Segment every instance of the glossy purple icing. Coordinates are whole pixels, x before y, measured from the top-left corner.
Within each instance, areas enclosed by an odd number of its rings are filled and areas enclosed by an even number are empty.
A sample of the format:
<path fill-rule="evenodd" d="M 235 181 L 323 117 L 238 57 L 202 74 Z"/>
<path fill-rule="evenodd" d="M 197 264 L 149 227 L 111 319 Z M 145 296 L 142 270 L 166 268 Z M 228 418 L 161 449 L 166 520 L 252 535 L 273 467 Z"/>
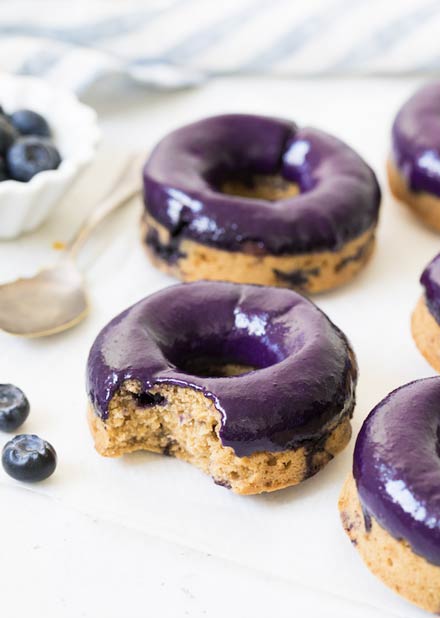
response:
<path fill-rule="evenodd" d="M 425 299 L 428 309 L 438 323 L 440 324 L 440 254 L 438 254 L 426 267 L 421 276 L 420 281 L 424 289 Z"/>
<path fill-rule="evenodd" d="M 392 128 L 392 157 L 400 172 L 404 177 L 409 187 L 414 191 L 421 191 L 430 193 L 440 197 L 440 82 L 434 82 L 418 90 L 403 106 L 397 115 Z"/>
<path fill-rule="evenodd" d="M 322 250 L 338 250 L 346 242 L 358 236 L 377 222 L 380 199 L 380 190 L 374 174 L 364 161 L 348 146 L 334 137 L 314 128 L 298 128 L 293 122 L 267 117 L 237 114 L 211 117 L 181 128 L 169 134 L 156 146 L 144 168 L 144 197 L 146 210 L 153 218 L 171 231 L 173 237 L 184 237 L 232 251 L 252 251 L 252 245 L 270 254 L 301 253 Z M 227 195 L 217 190 L 224 179 L 237 178 L 248 181 L 253 174 L 280 174 L 284 179 L 298 183 L 301 193 L 297 196 L 275 201 Z"/>
<path fill-rule="evenodd" d="M 88 393 L 97 414 L 106 419 L 110 399 L 125 379 L 139 379 L 146 393 L 153 385 L 174 384 L 199 390 L 212 400 L 222 416 L 220 435 L 223 444 L 232 447 L 240 457 L 262 450 L 281 451 L 320 438 L 337 419 L 352 413 L 357 372 L 356 362 L 345 337 L 313 303 L 293 291 L 277 288 L 202 281 L 169 287 L 141 301 L 114 318 L 99 334 L 90 351 L 87 370 Z M 258 367 L 255 371 L 231 377 L 200 377 L 184 370 L 193 358 L 210 358 Z"/>
<path fill-rule="evenodd" d="M 407 540 L 414 552 L 422 556 L 433 564 L 440 565 L 440 376 L 413 382 L 395 390 L 374 408 L 365 421 L 356 441 L 353 470 L 361 503 L 366 513 L 374 517 L 394 538 Z"/>

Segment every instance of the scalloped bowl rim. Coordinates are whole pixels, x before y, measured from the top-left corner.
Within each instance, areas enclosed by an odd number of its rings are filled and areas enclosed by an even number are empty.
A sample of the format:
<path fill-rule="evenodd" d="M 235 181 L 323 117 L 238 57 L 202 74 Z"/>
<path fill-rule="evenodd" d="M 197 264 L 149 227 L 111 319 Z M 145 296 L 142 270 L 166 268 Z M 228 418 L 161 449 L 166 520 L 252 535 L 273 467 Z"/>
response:
<path fill-rule="evenodd" d="M 77 120 L 80 116 L 82 125 L 81 131 L 83 135 L 87 137 L 83 146 L 66 156 L 62 155 L 61 165 L 55 170 L 45 170 L 37 174 L 29 181 L 25 182 L 9 179 L 0 182 L 0 195 L 14 191 L 21 192 L 29 192 L 34 189 L 38 189 L 45 183 L 68 181 L 82 168 L 91 161 L 95 154 L 97 145 L 102 135 L 97 123 L 97 113 L 90 107 L 78 100 L 75 94 L 65 89 L 54 86 L 50 83 L 35 77 L 21 76 L 0 73 L 0 92 L 4 83 L 9 88 L 19 87 L 29 89 L 36 88 L 48 96 L 61 99 L 65 107 L 75 109 Z M 50 125 L 50 114 L 46 114 L 46 117 Z M 58 145 L 55 138 L 55 145 Z"/>

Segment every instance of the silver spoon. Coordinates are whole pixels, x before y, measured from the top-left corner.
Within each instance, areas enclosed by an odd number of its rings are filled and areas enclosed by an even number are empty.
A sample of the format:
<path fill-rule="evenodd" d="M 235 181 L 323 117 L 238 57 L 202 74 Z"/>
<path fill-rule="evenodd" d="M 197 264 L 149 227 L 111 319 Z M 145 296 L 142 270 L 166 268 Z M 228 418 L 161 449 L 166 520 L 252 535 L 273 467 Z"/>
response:
<path fill-rule="evenodd" d="M 0 329 L 14 335 L 28 337 L 40 337 L 56 333 L 70 328 L 80 322 L 88 314 L 89 307 L 82 276 L 75 263 L 76 256 L 90 234 L 105 217 L 135 196 L 140 190 L 140 172 L 141 160 L 139 156 L 133 156 L 110 192 L 85 220 L 77 233 L 67 246 L 59 262 L 53 266 L 43 270 L 31 278 L 22 278 L 0 286 Z"/>

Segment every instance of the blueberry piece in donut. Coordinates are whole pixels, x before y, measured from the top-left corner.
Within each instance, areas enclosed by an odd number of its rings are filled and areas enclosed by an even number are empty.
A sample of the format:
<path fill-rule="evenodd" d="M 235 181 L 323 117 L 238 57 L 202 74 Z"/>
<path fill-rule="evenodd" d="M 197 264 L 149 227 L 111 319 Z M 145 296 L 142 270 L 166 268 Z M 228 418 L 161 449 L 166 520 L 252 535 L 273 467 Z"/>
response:
<path fill-rule="evenodd" d="M 424 357 L 436 371 L 440 372 L 440 253 L 425 267 L 420 279 L 423 289 L 423 293 L 418 302 L 412 316 L 411 325 L 412 334 L 418 348 Z"/>
<path fill-rule="evenodd" d="M 99 334 L 90 351 L 87 368 L 87 386 L 89 398 L 89 422 L 98 452 L 105 456 L 116 456 L 144 449 L 174 456 L 196 465 L 212 477 L 215 482 L 241 494 L 253 494 L 294 485 L 313 475 L 332 459 L 349 442 L 357 376 L 356 360 L 347 339 L 313 303 L 294 291 L 272 287 L 203 281 L 172 286 L 142 300 L 113 319 Z"/>
<path fill-rule="evenodd" d="M 335 137 L 310 127 L 300 128 L 290 121 L 260 116 L 235 114 L 211 117 L 177 129 L 162 139 L 153 151 L 144 168 L 144 210 L 142 222 L 144 244 L 151 259 L 157 267 L 185 281 L 206 279 L 289 287 L 308 293 L 319 292 L 348 282 L 366 263 L 372 254 L 380 202 L 380 190 L 374 173 L 355 151 Z"/>
<path fill-rule="evenodd" d="M 345 530 L 369 569 L 389 587 L 413 603 L 437 615 L 440 611 L 440 376 L 412 382 L 395 390 L 379 403 L 367 417 L 357 438 L 354 453 L 353 470 L 344 485 L 339 502 L 340 515 Z"/>
<path fill-rule="evenodd" d="M 389 183 L 393 194 L 399 200 L 406 204 L 423 223 L 440 232 L 440 122 L 439 118 L 440 98 L 440 81 L 425 85 L 406 101 L 398 113 L 393 124 L 391 140 L 391 151 L 387 166 Z"/>

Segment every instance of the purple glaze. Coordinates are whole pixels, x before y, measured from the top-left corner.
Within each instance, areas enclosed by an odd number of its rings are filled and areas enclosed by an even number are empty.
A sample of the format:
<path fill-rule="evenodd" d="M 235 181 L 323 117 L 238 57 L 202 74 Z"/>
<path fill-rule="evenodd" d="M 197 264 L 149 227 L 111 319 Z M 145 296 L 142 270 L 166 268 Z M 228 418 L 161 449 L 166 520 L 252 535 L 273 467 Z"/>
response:
<path fill-rule="evenodd" d="M 202 281 L 169 287 L 141 301 L 114 318 L 99 334 L 90 351 L 87 371 L 88 393 L 97 414 L 106 419 L 110 399 L 125 379 L 139 379 L 146 393 L 153 385 L 174 384 L 199 390 L 212 400 L 222 416 L 220 435 L 223 444 L 232 447 L 239 457 L 263 450 L 282 451 L 323 436 L 334 421 L 352 412 L 357 374 L 356 363 L 346 338 L 313 303 L 293 291 L 277 288 Z M 257 370 L 231 377 L 200 377 L 184 371 L 191 359 L 204 357 L 254 366 Z"/>
<path fill-rule="evenodd" d="M 342 245 L 363 233 L 377 222 L 380 199 L 380 190 L 374 173 L 350 147 L 334 137 L 314 128 L 299 128 L 292 122 L 273 118 L 249 115 L 224 115 L 205 119 L 176 130 L 168 135 L 156 146 L 144 168 L 144 199 L 147 212 L 170 231 L 173 237 L 184 237 L 232 251 L 248 251 L 254 245 L 270 254 L 303 253 L 321 250 L 339 250 Z M 217 190 L 223 180 L 231 177 L 249 181 L 253 174 L 279 174 L 285 179 L 298 183 L 302 192 L 297 196 L 275 201 L 226 195 Z"/>
<path fill-rule="evenodd" d="M 440 196 L 440 82 L 434 82 L 418 90 L 403 106 L 397 115 L 392 128 L 392 157 L 400 172 L 404 177 L 409 187 L 414 191 L 421 191 Z"/>
<path fill-rule="evenodd" d="M 426 267 L 421 276 L 420 281 L 424 289 L 426 303 L 430 312 L 436 321 L 440 324 L 440 254 L 438 254 Z"/>
<path fill-rule="evenodd" d="M 413 382 L 395 390 L 376 406 L 366 419 L 356 441 L 353 470 L 361 503 L 365 511 L 376 519 L 394 538 L 407 540 L 414 552 L 422 556 L 433 564 L 440 565 L 440 376 Z"/>

